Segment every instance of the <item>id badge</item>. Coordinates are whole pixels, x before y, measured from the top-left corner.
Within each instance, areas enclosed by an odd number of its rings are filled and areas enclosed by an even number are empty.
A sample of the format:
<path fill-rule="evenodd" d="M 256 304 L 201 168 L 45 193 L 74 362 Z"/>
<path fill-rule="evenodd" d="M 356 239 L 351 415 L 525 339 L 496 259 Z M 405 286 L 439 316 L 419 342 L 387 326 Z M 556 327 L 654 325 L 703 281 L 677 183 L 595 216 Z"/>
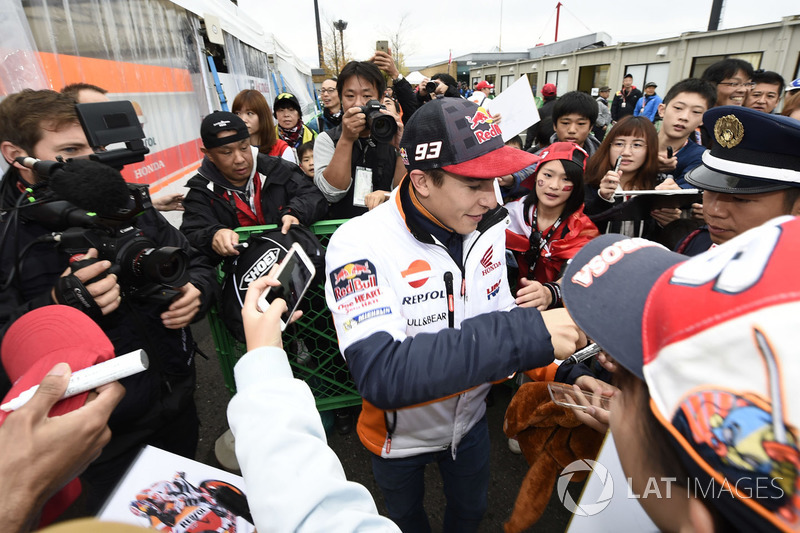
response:
<path fill-rule="evenodd" d="M 621 105 L 621 108 L 625 108 L 626 106 L 626 102 L 623 98 Z"/>
<path fill-rule="evenodd" d="M 373 170 L 365 167 L 357 166 L 353 186 L 353 206 L 366 207 L 365 200 L 366 195 L 373 192 L 372 177 Z"/>

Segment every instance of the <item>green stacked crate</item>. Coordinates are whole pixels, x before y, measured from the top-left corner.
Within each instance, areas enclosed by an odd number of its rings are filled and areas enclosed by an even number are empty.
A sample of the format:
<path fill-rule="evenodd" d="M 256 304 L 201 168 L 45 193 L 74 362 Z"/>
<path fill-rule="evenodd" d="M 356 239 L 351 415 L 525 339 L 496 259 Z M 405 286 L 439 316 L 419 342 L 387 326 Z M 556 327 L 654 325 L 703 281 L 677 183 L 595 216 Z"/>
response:
<path fill-rule="evenodd" d="M 304 299 L 311 305 L 305 307 L 304 315 L 296 324 L 287 328 L 283 336 L 284 346 L 295 376 L 308 384 L 314 394 L 318 410 L 323 411 L 361 404 L 361 399 L 351 378 L 345 362 L 339 351 L 337 338 L 331 315 L 325 304 L 324 282 L 309 289 Z M 208 315 L 212 335 L 219 358 L 226 386 L 233 395 L 235 391 L 233 367 L 246 350 L 244 345 L 235 339 L 221 320 L 219 307 L 215 304 Z M 311 230 L 316 234 L 323 246 L 327 246 L 330 235 L 345 221 L 322 221 L 312 226 Z M 236 230 L 243 242 L 253 233 L 274 229 L 275 225 L 240 228 Z M 220 271 L 220 281 L 224 277 Z"/>

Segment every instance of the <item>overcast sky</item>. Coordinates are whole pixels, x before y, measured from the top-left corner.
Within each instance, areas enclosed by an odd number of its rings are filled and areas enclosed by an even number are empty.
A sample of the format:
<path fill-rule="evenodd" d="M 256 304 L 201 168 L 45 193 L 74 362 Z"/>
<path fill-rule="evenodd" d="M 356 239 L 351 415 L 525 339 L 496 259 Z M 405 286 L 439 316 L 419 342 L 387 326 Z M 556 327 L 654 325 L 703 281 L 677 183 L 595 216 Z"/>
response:
<path fill-rule="evenodd" d="M 344 32 L 345 49 L 357 59 L 367 59 L 374 50 L 376 40 L 388 40 L 397 31 L 403 17 L 407 14 L 402 33 L 407 66 L 424 66 L 446 60 L 451 49 L 453 57 L 475 52 L 488 52 L 499 46 L 504 52 L 525 51 L 539 43 L 549 44 L 554 41 L 557 0 L 450 0 L 423 3 L 413 2 L 318 0 L 323 33 L 331 20 L 344 20 L 349 24 Z M 668 0 L 661 2 L 621 2 L 617 0 L 564 0 L 561 8 L 559 41 L 600 31 L 609 34 L 613 43 L 630 41 L 635 42 L 676 36 L 684 32 L 707 30 L 712 0 Z M 313 69 L 318 66 L 313 0 L 238 0 L 239 9 L 249 14 Z M 725 0 L 720 29 L 780 21 L 781 17 L 800 14 L 800 3 L 796 0 Z"/>

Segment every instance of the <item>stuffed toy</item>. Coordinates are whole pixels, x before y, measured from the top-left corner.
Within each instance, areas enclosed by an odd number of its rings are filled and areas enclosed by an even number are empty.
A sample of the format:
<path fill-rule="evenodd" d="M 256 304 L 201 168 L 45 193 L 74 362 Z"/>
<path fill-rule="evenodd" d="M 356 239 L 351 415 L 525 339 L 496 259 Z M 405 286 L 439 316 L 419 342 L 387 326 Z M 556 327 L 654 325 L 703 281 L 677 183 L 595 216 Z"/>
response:
<path fill-rule="evenodd" d="M 530 466 L 517 497 L 512 515 L 504 527 L 505 533 L 520 532 L 537 522 L 548 505 L 558 474 L 569 464 L 578 459 L 595 459 L 605 435 L 579 422 L 571 410 L 553 403 L 548 391 L 546 382 L 525 383 L 519 389 L 510 403 L 505 416 L 504 429 L 506 436 L 517 438 L 521 449 Z M 572 481 L 583 481 L 589 472 L 574 472 Z"/>

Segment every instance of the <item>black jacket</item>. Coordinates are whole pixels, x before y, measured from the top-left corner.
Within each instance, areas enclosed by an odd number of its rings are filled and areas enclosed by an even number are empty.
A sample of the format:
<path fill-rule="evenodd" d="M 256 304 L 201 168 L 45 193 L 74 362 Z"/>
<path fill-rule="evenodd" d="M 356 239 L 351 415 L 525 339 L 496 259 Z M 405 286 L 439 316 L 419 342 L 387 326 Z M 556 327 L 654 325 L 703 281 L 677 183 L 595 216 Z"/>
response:
<path fill-rule="evenodd" d="M 612 102 L 611 109 L 612 120 L 616 122 L 629 115 L 633 115 L 635 108 L 636 101 L 642 96 L 642 92 L 633 86 L 627 96 L 621 90 L 616 92 Z M 623 101 L 625 105 L 623 107 Z"/>
<path fill-rule="evenodd" d="M 240 226 L 235 207 L 224 195 L 226 191 L 240 191 L 224 178 L 215 165 L 205 158 L 197 174 L 187 182 L 188 192 L 183 203 L 185 209 L 181 230 L 193 246 L 211 258 L 216 264 L 224 259 L 212 250 L 213 235 L 222 228 L 234 229 Z M 281 217 L 287 214 L 297 217 L 301 224 L 309 226 L 324 216 L 328 208 L 327 202 L 312 180 L 304 175 L 297 166 L 280 158 L 258 153 L 256 161 L 256 170 L 262 177 L 261 204 L 265 224 L 280 224 Z"/>
<path fill-rule="evenodd" d="M 96 321 L 113 343 L 117 356 L 140 348 L 146 351 L 151 362 L 148 371 L 120 380 L 128 392 L 112 415 L 110 423 L 113 433 L 156 431 L 157 427 L 136 429 L 143 416 L 160 412 L 164 405 L 171 402 L 173 383 L 194 383 L 194 344 L 190 329 L 171 330 L 164 327 L 160 317 L 165 308 L 152 302 L 123 296 L 120 308 Z M 0 274 L 4 283 L 13 268 L 20 267 L 12 283 L 0 293 L 0 332 L 4 333 L 14 321 L 28 311 L 52 304 L 51 289 L 68 266 L 69 256 L 51 243 L 34 244 L 22 258 L 18 257 L 26 245 L 51 231 L 32 218 L 30 210 L 20 209 L 16 223 L 10 224 L 10 214 L 6 211 L 1 228 L 6 231 L 0 254 Z M 152 207 L 133 219 L 133 224 L 158 247 L 169 246 L 181 247 L 189 256 L 188 271 L 191 283 L 202 293 L 202 306 L 196 317 L 201 318 L 220 290 L 213 267 L 206 257 L 192 249 L 185 237 Z M 14 207 L 20 195 L 17 185 L 20 176 L 13 167 L 4 176 L 0 196 L 3 209 Z M 0 375 L 0 397 L 11 387 L 4 369 Z M 187 397 L 177 402 L 191 401 L 191 389 Z M 123 283 L 120 289 L 127 290 Z"/>

